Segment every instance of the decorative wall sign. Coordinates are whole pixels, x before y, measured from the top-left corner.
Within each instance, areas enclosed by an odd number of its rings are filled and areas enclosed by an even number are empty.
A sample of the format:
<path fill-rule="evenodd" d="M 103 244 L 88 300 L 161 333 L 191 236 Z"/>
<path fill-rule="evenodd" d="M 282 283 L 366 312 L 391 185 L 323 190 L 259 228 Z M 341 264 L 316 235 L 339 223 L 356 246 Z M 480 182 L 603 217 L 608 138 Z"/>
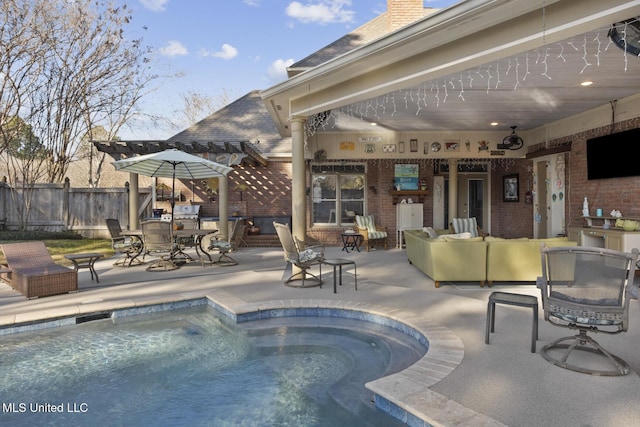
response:
<path fill-rule="evenodd" d="M 445 140 L 445 150 L 450 152 L 453 151 L 459 151 L 460 149 L 460 141 L 458 140 Z"/>
<path fill-rule="evenodd" d="M 339 149 L 342 151 L 351 151 L 355 150 L 355 143 L 353 142 L 347 141 L 343 141 L 345 142 L 341 142 L 340 145 Z"/>
<path fill-rule="evenodd" d="M 395 164 L 394 185 L 395 188 L 401 190 L 418 190 L 419 166 L 416 164 Z"/>
<path fill-rule="evenodd" d="M 364 149 L 366 154 L 371 154 L 375 153 L 376 149 L 376 145 L 372 143 L 368 143 L 366 144 Z"/>
<path fill-rule="evenodd" d="M 360 142 L 380 142 L 382 141 L 382 137 L 380 136 L 362 136 L 357 140 Z"/>
<path fill-rule="evenodd" d="M 423 154 L 427 155 L 429 152 L 429 144 L 428 142 L 424 142 Z"/>
<path fill-rule="evenodd" d="M 410 152 L 417 152 L 418 150 L 418 143 L 417 139 L 411 139 L 410 142 Z"/>
<path fill-rule="evenodd" d="M 382 151 L 384 153 L 391 153 L 396 152 L 396 145 L 394 144 L 385 144 L 384 146 L 383 144 Z"/>
<path fill-rule="evenodd" d="M 433 142 L 431 145 L 431 151 L 436 152 L 440 151 L 441 147 L 441 144 L 438 142 Z"/>
<path fill-rule="evenodd" d="M 398 144 L 398 152 L 400 153 L 404 153 L 405 147 L 405 145 L 403 141 L 400 141 Z"/>

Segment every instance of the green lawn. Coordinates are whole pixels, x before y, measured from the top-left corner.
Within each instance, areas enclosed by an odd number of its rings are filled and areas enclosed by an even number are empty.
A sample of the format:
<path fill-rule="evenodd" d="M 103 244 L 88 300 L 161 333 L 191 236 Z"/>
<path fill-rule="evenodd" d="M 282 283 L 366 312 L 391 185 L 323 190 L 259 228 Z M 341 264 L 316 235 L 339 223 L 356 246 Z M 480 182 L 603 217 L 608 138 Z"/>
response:
<path fill-rule="evenodd" d="M 56 263 L 70 267 L 72 263 L 64 258 L 65 254 L 96 252 L 103 253 L 105 257 L 111 257 L 114 253 L 111 244 L 111 239 L 44 239 L 45 244 Z M 19 242 L 14 240 L 0 240 L 0 245 L 6 243 L 14 243 Z M 0 264 L 6 264 L 4 254 L 0 253 Z"/>

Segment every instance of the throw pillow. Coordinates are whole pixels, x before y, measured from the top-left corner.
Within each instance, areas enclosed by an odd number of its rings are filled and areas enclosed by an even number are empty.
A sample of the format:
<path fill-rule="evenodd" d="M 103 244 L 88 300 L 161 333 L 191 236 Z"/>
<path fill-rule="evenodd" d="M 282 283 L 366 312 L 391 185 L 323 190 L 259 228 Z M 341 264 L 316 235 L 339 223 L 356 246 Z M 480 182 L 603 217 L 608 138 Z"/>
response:
<path fill-rule="evenodd" d="M 470 232 L 465 232 L 461 233 L 451 234 L 439 236 L 438 239 L 444 240 L 447 241 L 454 240 L 471 239 L 472 235 Z"/>
<path fill-rule="evenodd" d="M 423 232 L 429 235 L 429 238 L 437 238 L 438 236 L 437 232 L 431 227 L 423 227 Z"/>

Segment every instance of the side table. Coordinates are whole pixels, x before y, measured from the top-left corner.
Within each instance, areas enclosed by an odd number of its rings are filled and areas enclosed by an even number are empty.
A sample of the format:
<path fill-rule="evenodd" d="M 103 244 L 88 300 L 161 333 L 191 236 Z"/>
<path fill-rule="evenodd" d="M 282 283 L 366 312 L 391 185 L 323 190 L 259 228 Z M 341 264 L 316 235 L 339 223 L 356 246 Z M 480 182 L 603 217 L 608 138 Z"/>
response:
<path fill-rule="evenodd" d="M 88 268 L 90 271 L 92 281 L 95 274 L 95 279 L 98 284 L 99 282 L 98 275 L 94 268 L 95 261 L 103 257 L 103 253 L 81 253 L 79 254 L 70 254 L 64 255 L 65 258 L 73 262 L 75 271 L 77 271 L 81 268 Z"/>
<path fill-rule="evenodd" d="M 343 241 L 343 246 L 342 250 L 348 253 L 350 249 L 354 249 L 360 252 L 359 245 L 360 242 L 363 237 L 361 234 L 355 233 L 341 233 L 342 243 Z"/>
<path fill-rule="evenodd" d="M 356 265 L 355 261 L 346 259 L 325 259 L 323 262 L 324 264 L 333 266 L 333 283 L 334 293 L 337 293 L 336 278 L 336 267 L 340 268 L 339 269 L 339 285 L 342 286 L 342 265 L 353 265 L 354 269 L 355 289 L 357 292 L 357 274 Z"/>

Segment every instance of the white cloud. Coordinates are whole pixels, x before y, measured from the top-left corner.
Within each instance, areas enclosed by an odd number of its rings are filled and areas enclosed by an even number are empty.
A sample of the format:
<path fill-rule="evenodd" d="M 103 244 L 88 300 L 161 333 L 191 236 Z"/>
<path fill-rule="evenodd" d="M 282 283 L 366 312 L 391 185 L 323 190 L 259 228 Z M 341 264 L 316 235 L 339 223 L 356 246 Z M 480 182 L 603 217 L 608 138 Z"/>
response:
<path fill-rule="evenodd" d="M 286 69 L 294 63 L 294 59 L 278 59 L 271 64 L 268 70 L 268 75 L 271 80 L 276 81 L 282 81 L 287 79 L 287 73 Z"/>
<path fill-rule="evenodd" d="M 150 10 L 159 12 L 164 11 L 169 0 L 140 0 L 141 3 L 145 8 Z"/>
<path fill-rule="evenodd" d="M 316 23 L 320 24 L 341 23 L 349 23 L 354 21 L 355 11 L 347 9 L 352 5 L 352 0 L 315 0 L 305 5 L 295 0 L 289 4 L 286 9 L 286 14 L 290 17 L 295 19 L 303 23 Z"/>
<path fill-rule="evenodd" d="M 230 44 L 226 43 L 222 45 L 221 51 L 213 52 L 202 49 L 198 54 L 203 57 L 215 57 L 227 60 L 230 60 L 238 55 L 238 50 Z"/>
<path fill-rule="evenodd" d="M 243 0 L 244 3 L 250 6 L 259 6 L 260 2 L 259 0 Z"/>
<path fill-rule="evenodd" d="M 169 41 L 166 46 L 159 49 L 159 51 L 162 55 L 171 57 L 178 56 L 183 56 L 188 54 L 187 48 L 178 41 Z"/>

